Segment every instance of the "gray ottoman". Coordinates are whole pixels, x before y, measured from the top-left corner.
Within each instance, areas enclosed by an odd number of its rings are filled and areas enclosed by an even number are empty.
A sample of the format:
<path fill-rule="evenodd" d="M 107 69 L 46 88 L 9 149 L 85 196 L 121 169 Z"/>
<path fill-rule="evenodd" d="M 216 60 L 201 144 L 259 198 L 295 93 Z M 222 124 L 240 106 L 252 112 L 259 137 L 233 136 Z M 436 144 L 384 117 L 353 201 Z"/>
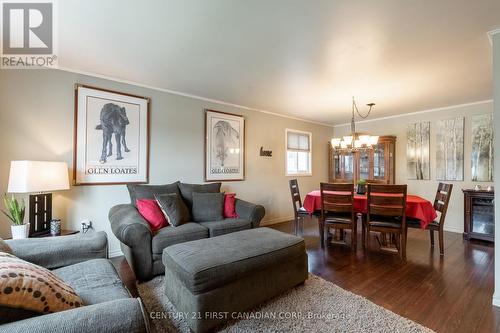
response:
<path fill-rule="evenodd" d="M 273 297 L 305 281 L 308 275 L 308 265 L 304 239 L 268 228 L 257 228 L 215 237 L 178 244 L 168 247 L 163 252 L 163 262 L 165 266 L 165 294 L 178 311 L 186 314 L 189 326 L 195 332 L 206 332 L 227 320 L 235 317 L 235 312 L 248 310 Z"/>

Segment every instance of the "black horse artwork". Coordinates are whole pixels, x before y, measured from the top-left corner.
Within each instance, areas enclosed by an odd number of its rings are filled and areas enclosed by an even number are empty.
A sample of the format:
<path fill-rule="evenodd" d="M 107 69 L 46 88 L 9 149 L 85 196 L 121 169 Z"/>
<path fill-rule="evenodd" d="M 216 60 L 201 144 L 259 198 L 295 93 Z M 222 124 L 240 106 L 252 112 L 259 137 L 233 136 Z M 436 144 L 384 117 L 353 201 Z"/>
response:
<path fill-rule="evenodd" d="M 233 128 L 229 122 L 221 120 L 216 123 L 213 128 L 214 135 L 215 153 L 215 158 L 219 160 L 222 167 L 226 166 L 225 165 L 225 161 L 228 155 L 227 152 L 230 147 L 239 146 L 239 133 Z"/>
<path fill-rule="evenodd" d="M 100 113 L 100 124 L 96 126 L 96 130 L 102 130 L 103 132 L 102 155 L 101 153 L 100 163 L 106 163 L 107 157 L 112 156 L 112 135 L 115 134 L 117 160 L 123 160 L 121 149 L 122 143 L 125 152 L 130 152 L 127 146 L 125 137 L 126 135 L 126 127 L 129 123 L 125 108 L 112 103 L 109 103 L 104 105 Z"/>

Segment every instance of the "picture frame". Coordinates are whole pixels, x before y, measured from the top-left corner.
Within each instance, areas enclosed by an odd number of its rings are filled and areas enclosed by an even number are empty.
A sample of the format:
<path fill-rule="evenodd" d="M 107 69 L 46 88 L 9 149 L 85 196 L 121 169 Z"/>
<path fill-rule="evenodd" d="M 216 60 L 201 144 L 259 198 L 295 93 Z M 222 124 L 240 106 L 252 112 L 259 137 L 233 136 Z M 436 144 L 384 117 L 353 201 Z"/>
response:
<path fill-rule="evenodd" d="M 245 177 L 245 118 L 241 115 L 205 109 L 205 137 L 204 178 L 206 182 L 219 181 L 243 181 Z"/>
<path fill-rule="evenodd" d="M 457 117 L 440 120 L 435 123 L 436 129 L 436 180 L 453 181 L 464 181 L 464 130 L 465 126 L 464 117 Z"/>
<path fill-rule="evenodd" d="M 150 98 L 81 84 L 75 84 L 74 136 L 73 185 L 111 185 L 135 183 L 142 184 L 149 182 L 149 114 Z"/>
<path fill-rule="evenodd" d="M 475 182 L 493 182 L 494 160 L 494 135 L 493 114 L 489 113 L 487 114 L 473 115 L 471 121 L 472 142 L 471 157 L 471 180 Z"/>
<path fill-rule="evenodd" d="M 407 135 L 407 147 L 406 151 L 407 163 L 407 179 L 414 180 L 430 180 L 430 122 L 419 122 L 415 123 L 411 123 L 407 124 L 406 137 Z"/>

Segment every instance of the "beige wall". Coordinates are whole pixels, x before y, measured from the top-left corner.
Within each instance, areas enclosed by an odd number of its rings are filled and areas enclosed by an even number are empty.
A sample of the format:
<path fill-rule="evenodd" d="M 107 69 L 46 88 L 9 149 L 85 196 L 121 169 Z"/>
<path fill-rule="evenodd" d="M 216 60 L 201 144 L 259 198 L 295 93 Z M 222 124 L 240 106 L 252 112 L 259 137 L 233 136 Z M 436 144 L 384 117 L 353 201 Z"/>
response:
<path fill-rule="evenodd" d="M 139 87 L 62 71 L 50 70 L 1 70 L 0 75 L 0 193 L 6 192 L 10 160 L 22 159 L 66 161 L 72 168 L 73 145 L 74 83 L 81 83 L 151 97 L 151 125 L 150 184 L 170 183 L 177 180 L 198 183 L 203 181 L 203 139 L 204 107 L 244 115 L 246 119 L 246 180 L 242 182 L 227 182 L 223 184 L 223 190 L 236 192 L 238 197 L 264 205 L 267 211 L 265 219 L 268 223 L 285 220 L 293 217 L 288 186 L 289 177 L 285 177 L 285 128 L 289 128 L 312 132 L 313 148 L 313 176 L 298 178 L 303 194 L 318 187 L 319 181 L 326 181 L 328 164 L 326 145 L 332 134 L 332 128 L 325 126 L 199 100 Z M 90 186 L 72 187 L 70 191 L 56 192 L 54 199 L 55 216 L 62 218 L 65 228 L 80 228 L 81 219 L 91 219 L 98 230 L 106 230 L 110 239 L 110 250 L 113 255 L 119 250 L 119 244 L 110 231 L 107 215 L 110 206 L 129 201 L 125 185 L 117 186 Z M 6 218 L 0 216 L 0 237 L 10 237 L 10 228 Z M 261 146 L 274 152 L 272 158 L 258 156 Z"/>
<path fill-rule="evenodd" d="M 493 44 L 493 87 L 494 109 L 494 127 L 499 130 L 500 126 L 500 32 L 498 32 L 492 36 Z M 500 246 L 498 246 L 498 240 L 500 240 L 500 202 L 495 199 L 495 237 L 497 241 L 497 246 L 495 246 L 495 292 L 493 298 L 493 304 L 500 307 Z M 496 167 L 494 171 L 495 186 L 497 190 L 500 190 L 500 167 Z M 494 139 L 494 147 L 500 147 L 500 135 L 496 135 Z M 494 157 L 496 161 L 500 161 L 500 149 L 496 148 L 494 152 Z"/>
<path fill-rule="evenodd" d="M 471 182 L 471 115 L 493 113 L 493 105 L 490 101 L 463 106 L 459 106 L 426 112 L 422 112 L 395 117 L 357 123 L 357 131 L 365 131 L 375 135 L 397 135 L 396 152 L 396 184 L 408 184 L 408 192 L 433 200 L 439 182 L 436 179 L 436 120 L 462 116 L 465 117 L 464 140 L 464 182 L 452 182 L 454 186 L 445 225 L 446 231 L 463 232 L 463 195 L 461 190 L 465 188 L 472 188 L 479 182 Z M 408 180 L 406 174 L 406 129 L 407 123 L 426 121 L 431 122 L 430 147 L 430 180 Z M 349 126 L 338 126 L 334 128 L 335 136 L 347 135 L 349 131 Z M 480 185 L 485 187 L 493 183 L 481 182 Z M 378 112 L 375 106 L 373 116 Z"/>

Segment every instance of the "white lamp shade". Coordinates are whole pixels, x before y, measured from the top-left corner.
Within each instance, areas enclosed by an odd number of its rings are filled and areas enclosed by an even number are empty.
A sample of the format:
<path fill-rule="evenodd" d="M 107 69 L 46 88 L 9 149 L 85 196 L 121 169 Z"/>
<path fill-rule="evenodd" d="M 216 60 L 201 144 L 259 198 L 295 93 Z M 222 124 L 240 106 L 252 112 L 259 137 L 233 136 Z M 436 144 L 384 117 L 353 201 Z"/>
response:
<path fill-rule="evenodd" d="M 343 141 L 345 141 L 347 145 L 351 145 L 353 143 L 354 137 L 352 136 L 344 136 L 343 139 Z"/>
<path fill-rule="evenodd" d="M 339 147 L 342 139 L 340 138 L 333 138 L 332 140 L 331 138 L 331 143 L 332 147 L 336 148 Z"/>
<path fill-rule="evenodd" d="M 378 143 L 379 137 L 380 136 L 371 136 L 370 139 L 370 144 L 372 145 L 376 145 Z"/>
<path fill-rule="evenodd" d="M 68 169 L 67 163 L 63 162 L 33 161 L 11 161 L 8 189 L 9 194 L 10 193 L 50 192 L 60 190 L 65 190 L 69 189 Z"/>
<path fill-rule="evenodd" d="M 370 135 L 368 135 L 362 134 L 364 135 L 359 135 L 359 138 L 361 145 L 366 145 L 370 144 Z"/>

